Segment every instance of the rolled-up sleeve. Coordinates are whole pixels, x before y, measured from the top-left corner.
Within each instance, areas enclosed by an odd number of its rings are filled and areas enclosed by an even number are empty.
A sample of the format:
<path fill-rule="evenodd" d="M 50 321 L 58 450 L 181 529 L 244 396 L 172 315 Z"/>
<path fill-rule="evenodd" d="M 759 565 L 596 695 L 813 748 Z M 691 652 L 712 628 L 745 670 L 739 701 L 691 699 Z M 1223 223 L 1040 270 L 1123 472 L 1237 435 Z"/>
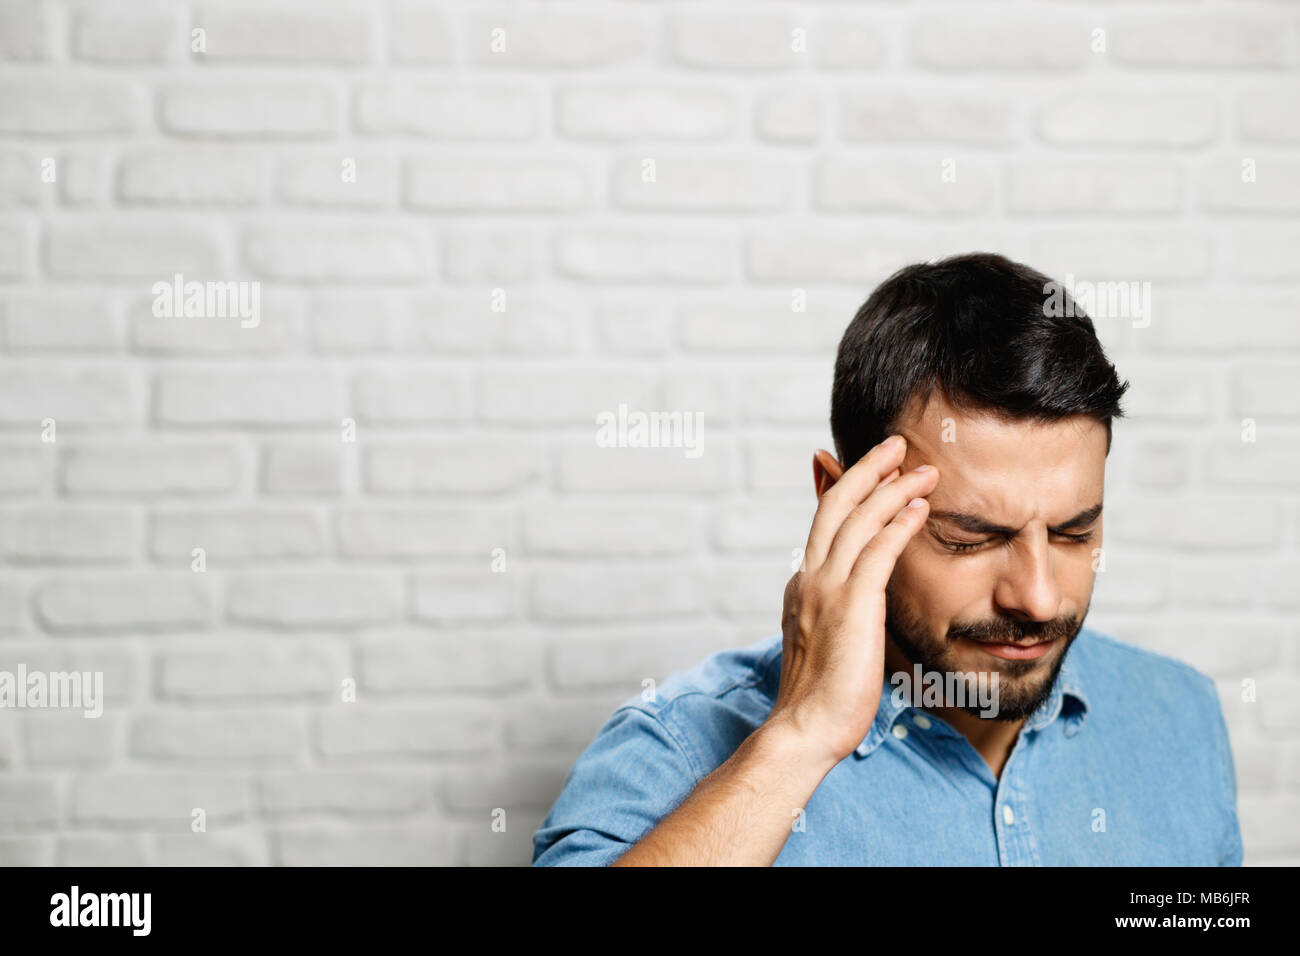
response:
<path fill-rule="evenodd" d="M 641 708 L 627 705 L 615 711 L 567 774 L 558 799 L 534 835 L 533 866 L 605 866 L 614 862 L 684 800 L 701 778 L 682 743 L 657 716 Z"/>

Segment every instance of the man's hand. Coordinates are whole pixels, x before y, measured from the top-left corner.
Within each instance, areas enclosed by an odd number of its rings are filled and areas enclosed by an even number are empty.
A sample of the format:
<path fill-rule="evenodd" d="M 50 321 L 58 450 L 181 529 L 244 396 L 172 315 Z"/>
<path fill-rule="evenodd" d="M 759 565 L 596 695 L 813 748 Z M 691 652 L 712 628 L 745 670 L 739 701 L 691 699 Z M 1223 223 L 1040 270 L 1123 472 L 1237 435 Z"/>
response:
<path fill-rule="evenodd" d="M 793 577 L 784 596 L 782 683 L 771 714 L 728 759 L 701 782 L 678 807 L 624 854 L 614 865 L 771 865 L 791 834 L 791 819 L 804 806 L 827 773 L 856 747 L 866 735 L 879 705 L 884 673 L 884 589 L 903 546 L 922 525 L 929 509 L 922 497 L 934 489 L 938 475 L 933 467 L 899 475 L 906 442 L 897 437 L 871 450 L 822 495 L 805 552 L 805 569 Z"/>
<path fill-rule="evenodd" d="M 789 581 L 784 597 L 782 671 L 779 695 L 767 722 L 791 727 L 798 738 L 833 764 L 846 757 L 865 739 L 879 706 L 884 674 L 885 586 L 905 545 L 924 523 L 930 507 L 923 497 L 935 489 L 939 473 L 930 465 L 899 475 L 907 443 L 896 434 L 867 453 L 822 495 L 807 542 L 804 565 Z"/>

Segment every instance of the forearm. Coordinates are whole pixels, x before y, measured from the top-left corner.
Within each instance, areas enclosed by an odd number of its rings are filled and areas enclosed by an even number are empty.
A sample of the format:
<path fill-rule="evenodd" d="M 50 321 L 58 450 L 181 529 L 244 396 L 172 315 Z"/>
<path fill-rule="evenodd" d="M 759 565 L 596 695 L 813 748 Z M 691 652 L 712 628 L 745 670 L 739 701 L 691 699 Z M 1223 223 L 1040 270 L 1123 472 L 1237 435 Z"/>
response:
<path fill-rule="evenodd" d="M 688 866 L 771 866 L 785 845 L 798 811 L 802 809 L 835 761 L 812 749 L 786 725 L 765 723 L 740 745 L 733 755 L 697 786 L 685 800 L 613 865 Z"/>

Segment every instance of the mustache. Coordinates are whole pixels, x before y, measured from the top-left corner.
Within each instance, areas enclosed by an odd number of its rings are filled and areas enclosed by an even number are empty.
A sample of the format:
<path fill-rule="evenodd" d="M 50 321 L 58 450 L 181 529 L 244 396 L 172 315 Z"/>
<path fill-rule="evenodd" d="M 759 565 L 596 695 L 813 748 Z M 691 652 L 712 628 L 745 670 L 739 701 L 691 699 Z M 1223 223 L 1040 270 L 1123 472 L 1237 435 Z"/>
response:
<path fill-rule="evenodd" d="M 964 637 L 970 640 L 1011 644 L 1035 643 L 1062 638 L 1070 638 L 1078 631 L 1079 617 L 1063 617 L 1045 621 L 1023 621 L 1011 618 L 999 618 L 968 623 L 953 624 L 947 631 L 947 640 L 951 642 Z"/>

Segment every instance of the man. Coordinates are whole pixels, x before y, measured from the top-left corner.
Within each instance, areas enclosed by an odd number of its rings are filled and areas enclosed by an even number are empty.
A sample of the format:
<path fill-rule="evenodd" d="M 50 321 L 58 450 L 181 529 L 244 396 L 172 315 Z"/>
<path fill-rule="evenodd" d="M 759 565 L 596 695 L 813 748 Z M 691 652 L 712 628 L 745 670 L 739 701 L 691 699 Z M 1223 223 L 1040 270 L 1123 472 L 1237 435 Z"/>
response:
<path fill-rule="evenodd" d="M 904 268 L 877 288 L 846 329 L 835 365 L 831 423 L 838 458 L 819 450 L 812 465 L 819 501 L 800 570 L 786 588 L 782 633 L 743 649 L 721 652 L 664 682 L 651 702 L 634 696 L 616 711 L 572 768 L 561 795 L 534 837 L 536 865 L 1240 865 L 1234 767 L 1215 685 L 1192 667 L 1083 628 L 1101 552 L 1105 461 L 1124 389 L 1087 319 L 1048 277 L 997 255 L 975 254 Z"/>

